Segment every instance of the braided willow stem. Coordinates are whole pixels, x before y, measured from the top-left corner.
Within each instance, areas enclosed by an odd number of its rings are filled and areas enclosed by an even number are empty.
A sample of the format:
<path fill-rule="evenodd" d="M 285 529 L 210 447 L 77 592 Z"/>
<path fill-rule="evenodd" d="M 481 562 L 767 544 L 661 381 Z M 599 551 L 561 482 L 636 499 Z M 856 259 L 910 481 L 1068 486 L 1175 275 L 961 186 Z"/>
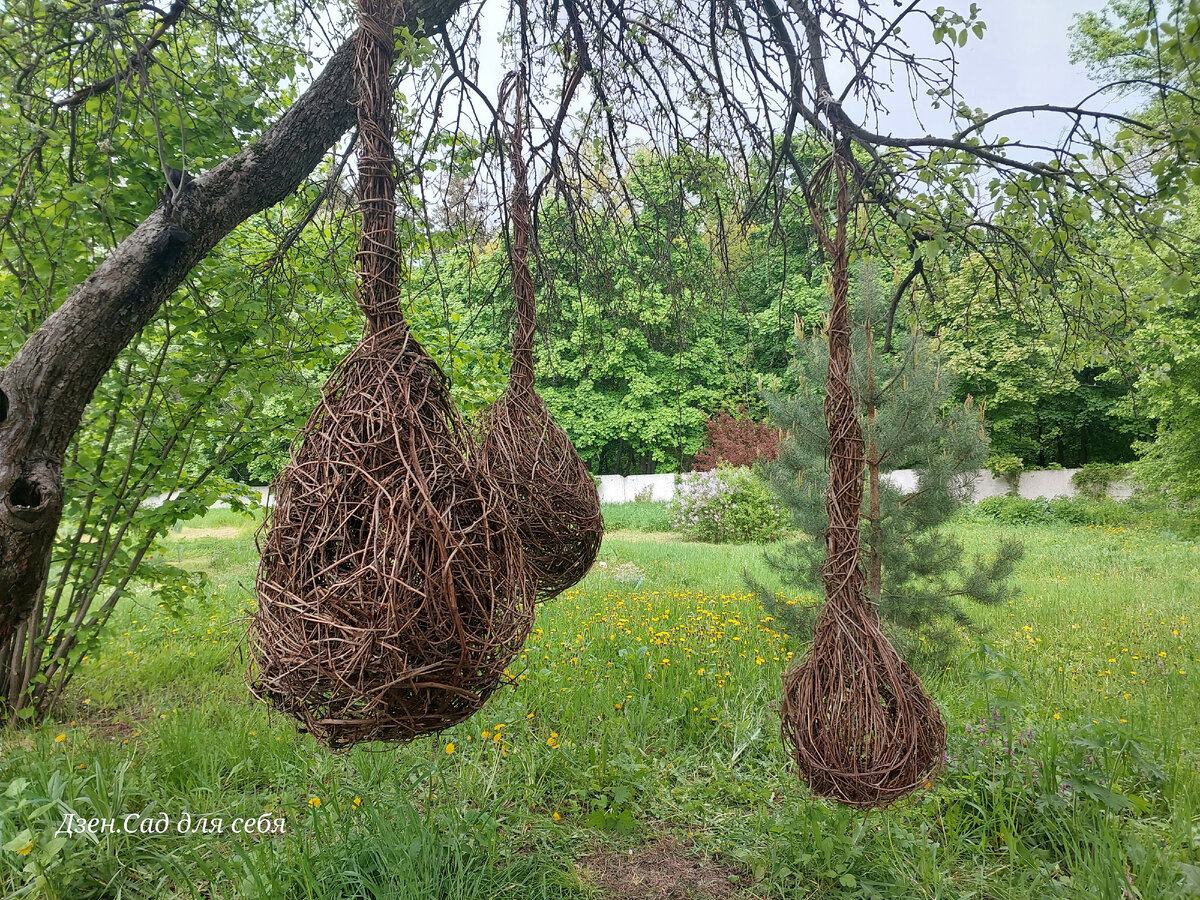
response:
<path fill-rule="evenodd" d="M 945 756 L 946 730 L 939 711 L 914 672 L 897 653 L 883 633 L 876 608 L 866 594 L 860 561 L 864 457 L 863 435 L 851 381 L 848 224 L 850 205 L 845 148 L 837 149 L 831 164 L 835 179 L 834 236 L 825 242 L 832 266 L 832 304 L 828 326 L 829 360 L 825 413 L 830 437 L 829 466 L 827 556 L 821 573 L 825 596 L 808 657 L 785 673 L 781 706 L 782 736 L 812 793 L 860 808 L 887 807 L 930 785 Z M 823 224 L 813 209 L 819 232 Z"/>
<path fill-rule="evenodd" d="M 509 135 L 509 154 L 514 180 L 508 209 L 513 231 L 510 254 L 516 310 L 513 340 L 513 359 L 509 386 L 501 397 L 479 415 L 480 457 L 508 499 L 511 512 L 540 600 L 550 599 L 581 580 L 594 562 L 604 533 L 596 485 L 564 430 L 556 424 L 535 386 L 533 348 L 537 314 L 535 288 L 529 262 L 532 240 L 532 227 L 527 167 L 522 148 L 521 110 L 523 102 L 522 81 L 516 77 L 514 94 L 517 113 Z"/>
<path fill-rule="evenodd" d="M 363 220 L 358 252 L 358 301 L 368 320 L 363 340 L 332 375 L 285 468 L 275 481 L 276 507 L 260 535 L 259 604 L 253 619 L 251 689 L 334 748 L 371 740 L 401 741 L 446 728 L 470 716 L 505 679 L 505 668 L 519 652 L 532 625 L 535 589 L 501 493 L 475 460 L 470 437 L 453 405 L 445 375 L 410 333 L 399 304 L 400 258 L 396 240 L 390 73 L 393 51 L 394 3 L 360 0 L 361 29 L 356 68 L 360 143 L 358 194 Z"/>
<path fill-rule="evenodd" d="M 512 347 L 512 364 L 510 374 L 510 390 L 524 394 L 533 392 L 535 380 L 533 349 L 537 320 L 535 288 L 529 261 L 532 230 L 531 204 L 528 186 L 528 169 L 523 150 L 523 130 L 521 117 L 524 93 L 519 79 L 514 93 L 516 110 L 513 125 L 509 133 L 509 156 L 512 172 L 513 184 L 509 207 L 512 235 L 510 259 L 513 271 L 513 286 L 516 312 Z"/>
<path fill-rule="evenodd" d="M 359 274 L 358 303 L 367 316 L 371 330 L 379 330 L 403 320 L 399 307 L 400 258 L 396 230 L 394 123 L 393 102 L 390 81 L 395 39 L 391 17 L 398 5 L 397 0 L 359 0 L 360 29 L 355 68 L 359 141 L 357 196 L 362 219 L 356 261 Z"/>

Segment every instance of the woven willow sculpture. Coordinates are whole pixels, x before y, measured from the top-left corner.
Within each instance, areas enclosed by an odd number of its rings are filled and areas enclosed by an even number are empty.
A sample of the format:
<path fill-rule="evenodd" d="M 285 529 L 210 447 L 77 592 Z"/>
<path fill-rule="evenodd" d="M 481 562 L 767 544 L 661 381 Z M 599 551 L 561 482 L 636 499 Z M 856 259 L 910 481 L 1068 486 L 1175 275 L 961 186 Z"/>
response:
<path fill-rule="evenodd" d="M 832 261 L 833 300 L 829 324 L 829 368 L 825 408 L 830 437 L 827 556 L 822 572 L 825 597 L 808 656 L 783 675 L 782 737 L 811 793 L 859 808 L 887 807 L 930 785 L 946 754 L 946 728 L 938 709 L 915 674 L 882 633 L 878 613 L 865 590 L 859 559 L 864 462 L 863 436 L 850 380 L 851 369 L 847 227 L 849 204 L 846 160 L 837 151 L 814 182 L 828 181 L 830 168 L 836 176 L 835 233 L 825 246 Z M 814 223 L 823 235 L 821 217 L 814 214 Z"/>
<path fill-rule="evenodd" d="M 532 625 L 534 590 L 500 492 L 472 460 L 470 437 L 451 400 L 445 376 L 411 334 L 399 307 L 400 262 L 395 229 L 395 188 L 390 73 L 393 54 L 394 0 L 361 0 L 356 74 L 360 146 L 358 191 L 363 223 L 358 250 L 359 302 L 368 319 L 364 339 L 331 376 L 288 465 L 275 481 L 276 505 L 261 537 L 257 611 L 252 621 L 252 690 L 334 748 L 371 740 L 401 741 L 448 727 L 474 713 L 503 680 L 505 668 L 518 653 Z"/>
<path fill-rule="evenodd" d="M 604 533 L 596 484 L 565 432 L 554 420 L 535 386 L 533 347 L 536 324 L 536 298 L 529 260 L 532 227 L 520 119 L 522 95 L 519 79 L 510 78 L 506 83 L 518 85 L 514 92 L 518 112 L 510 136 L 510 155 L 514 181 L 510 205 L 512 236 L 510 251 L 516 306 L 512 365 L 508 387 L 497 401 L 480 413 L 478 420 L 481 461 L 509 501 L 509 509 L 521 542 L 526 564 L 536 582 L 539 601 L 550 599 L 580 581 L 594 563 Z"/>

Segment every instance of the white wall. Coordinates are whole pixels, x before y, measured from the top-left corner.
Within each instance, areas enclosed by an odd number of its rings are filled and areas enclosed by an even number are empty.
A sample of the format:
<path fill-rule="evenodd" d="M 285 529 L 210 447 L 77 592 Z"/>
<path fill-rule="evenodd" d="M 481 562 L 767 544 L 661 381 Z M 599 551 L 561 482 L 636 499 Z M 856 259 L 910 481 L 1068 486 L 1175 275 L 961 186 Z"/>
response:
<path fill-rule="evenodd" d="M 640 493 L 649 491 L 649 499 L 656 501 L 668 501 L 674 497 L 677 475 L 669 473 L 665 474 L 637 475 L 632 476 L 610 475 L 599 476 L 599 495 L 601 503 L 609 503 L 620 504 L 634 501 Z M 686 479 L 687 475 L 681 476 Z"/>
<path fill-rule="evenodd" d="M 677 480 L 685 481 L 695 473 L 675 473 L 626 476 L 616 475 L 598 476 L 600 503 L 620 504 L 635 501 L 639 494 L 648 490 L 650 499 L 656 501 L 669 501 L 674 497 Z M 1078 469 L 1028 471 L 1020 474 L 1019 497 L 1030 498 L 1074 497 L 1076 493 L 1071 477 Z M 996 478 L 987 470 L 980 470 L 975 474 L 970 496 L 973 501 L 1009 493 L 1008 483 L 1004 479 Z M 886 473 L 882 476 L 904 493 L 910 493 L 916 489 L 919 475 L 915 470 L 905 469 Z M 1133 491 L 1128 484 L 1118 482 L 1110 486 L 1109 497 L 1119 500 L 1128 499 Z M 246 487 L 244 494 L 247 498 L 257 496 L 259 503 L 267 504 L 268 487 Z M 165 496 L 148 499 L 147 505 L 156 506 L 161 504 Z M 217 503 L 216 507 L 227 507 L 229 503 Z"/>
<path fill-rule="evenodd" d="M 602 503 L 624 503 L 634 501 L 639 492 L 649 488 L 651 492 L 650 500 L 663 501 L 673 499 L 677 477 L 686 480 L 691 473 L 680 476 L 673 474 L 640 475 L 632 476 L 610 475 L 600 476 L 599 494 Z M 1075 496 L 1076 491 L 1070 477 L 1079 469 L 1023 471 L 1019 483 L 1019 496 L 1030 499 Z M 977 501 L 987 497 L 1003 495 L 1010 491 L 1006 480 L 993 476 L 991 472 L 985 469 L 975 473 L 970 493 L 971 500 Z M 914 470 L 906 469 L 886 473 L 883 477 L 903 492 L 909 493 L 917 489 L 918 473 Z M 1110 487 L 1109 496 L 1115 499 L 1127 499 L 1132 493 L 1130 485 L 1117 483 Z"/>

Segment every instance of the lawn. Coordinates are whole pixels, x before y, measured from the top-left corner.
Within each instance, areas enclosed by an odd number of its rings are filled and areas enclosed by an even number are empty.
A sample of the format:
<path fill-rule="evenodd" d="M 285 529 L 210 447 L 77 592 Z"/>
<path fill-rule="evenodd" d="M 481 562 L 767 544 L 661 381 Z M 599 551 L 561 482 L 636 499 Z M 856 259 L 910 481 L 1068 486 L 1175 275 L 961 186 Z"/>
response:
<path fill-rule="evenodd" d="M 8 732 L 0 745 L 0 888 L 17 896 L 116 897 L 640 898 L 644 897 L 1161 898 L 1200 896 L 1200 642 L 1196 628 L 1200 547 L 1150 528 L 955 526 L 970 548 L 986 549 L 1006 535 L 1026 541 L 1017 594 L 1006 606 L 974 610 L 980 628 L 925 678 L 949 722 L 950 758 L 937 787 L 907 808 L 866 815 L 812 800 L 790 770 L 772 704 L 797 641 L 746 592 L 747 574 L 780 591 L 760 548 L 683 543 L 667 532 L 610 531 L 595 569 L 579 587 L 542 608 L 525 652 L 510 669 L 514 682 L 467 724 L 410 745 L 330 753 L 246 695 L 241 647 L 254 578 L 254 523 L 218 510 L 163 542 L 164 558 L 206 574 L 209 585 L 175 611 L 158 605 L 149 591 L 123 606 L 75 681 L 59 717 L 35 730 Z M 88 819 L 168 816 L 167 833 L 54 835 L 67 812 Z M 233 834 L 229 822 L 253 815 L 284 822 L 280 834 Z M 654 510 L 638 510 L 624 524 L 658 527 Z M 182 835 L 175 825 L 186 812 L 194 826 Z"/>

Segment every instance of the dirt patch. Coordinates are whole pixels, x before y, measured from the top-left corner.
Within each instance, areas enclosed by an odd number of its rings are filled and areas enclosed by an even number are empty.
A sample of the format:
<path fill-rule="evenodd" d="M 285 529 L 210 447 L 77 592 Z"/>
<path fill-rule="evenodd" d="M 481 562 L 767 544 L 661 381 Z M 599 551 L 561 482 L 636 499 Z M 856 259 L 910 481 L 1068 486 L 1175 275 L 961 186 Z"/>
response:
<path fill-rule="evenodd" d="M 213 528 L 183 528 L 179 534 L 180 539 L 216 538 L 223 539 L 235 539 L 245 534 L 244 529 L 234 526 L 225 526 Z"/>
<path fill-rule="evenodd" d="M 730 880 L 733 871 L 705 856 L 699 855 L 668 837 L 651 844 L 628 851 L 605 850 L 585 856 L 575 863 L 582 876 L 601 890 L 604 897 L 613 900 L 724 900 L 733 896 L 735 886 Z"/>

